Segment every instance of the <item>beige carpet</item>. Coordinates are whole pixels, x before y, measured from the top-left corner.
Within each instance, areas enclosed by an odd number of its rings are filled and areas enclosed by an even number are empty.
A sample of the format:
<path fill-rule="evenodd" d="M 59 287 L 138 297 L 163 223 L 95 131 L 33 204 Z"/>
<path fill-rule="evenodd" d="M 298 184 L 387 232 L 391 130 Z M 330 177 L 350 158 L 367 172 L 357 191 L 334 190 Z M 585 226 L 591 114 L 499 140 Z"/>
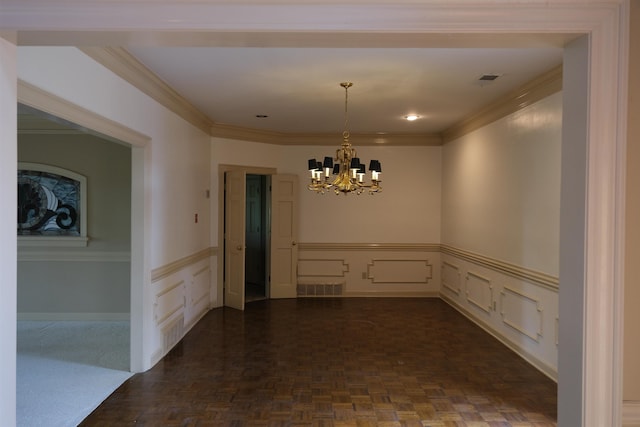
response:
<path fill-rule="evenodd" d="M 132 375 L 129 370 L 129 323 L 120 321 L 97 322 L 71 321 L 44 322 L 38 321 L 19 321 L 17 328 L 17 426 L 22 427 L 75 427 L 120 385 Z"/>

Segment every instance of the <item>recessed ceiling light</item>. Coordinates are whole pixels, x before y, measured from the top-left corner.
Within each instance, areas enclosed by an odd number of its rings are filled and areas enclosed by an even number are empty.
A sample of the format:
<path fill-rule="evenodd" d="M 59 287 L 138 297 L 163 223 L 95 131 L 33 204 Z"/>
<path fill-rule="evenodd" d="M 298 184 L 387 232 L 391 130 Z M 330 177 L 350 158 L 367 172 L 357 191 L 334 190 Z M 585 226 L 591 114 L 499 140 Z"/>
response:
<path fill-rule="evenodd" d="M 405 119 L 409 121 L 414 121 L 418 119 L 419 117 L 419 116 L 414 114 L 410 114 L 405 116 Z"/>

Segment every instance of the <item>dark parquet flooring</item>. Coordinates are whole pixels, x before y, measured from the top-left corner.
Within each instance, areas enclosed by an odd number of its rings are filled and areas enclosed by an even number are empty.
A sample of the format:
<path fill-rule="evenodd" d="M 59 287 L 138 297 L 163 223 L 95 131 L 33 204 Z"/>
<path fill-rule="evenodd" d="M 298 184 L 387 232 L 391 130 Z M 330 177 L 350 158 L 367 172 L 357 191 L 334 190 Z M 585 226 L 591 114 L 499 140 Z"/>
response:
<path fill-rule="evenodd" d="M 540 427 L 556 425 L 557 385 L 440 299 L 349 298 L 339 299 L 302 299 L 257 301 L 247 305 L 244 312 L 223 308 L 210 311 L 165 358 L 149 371 L 135 375 L 118 389 L 83 422 L 83 426 L 406 426 Z"/>

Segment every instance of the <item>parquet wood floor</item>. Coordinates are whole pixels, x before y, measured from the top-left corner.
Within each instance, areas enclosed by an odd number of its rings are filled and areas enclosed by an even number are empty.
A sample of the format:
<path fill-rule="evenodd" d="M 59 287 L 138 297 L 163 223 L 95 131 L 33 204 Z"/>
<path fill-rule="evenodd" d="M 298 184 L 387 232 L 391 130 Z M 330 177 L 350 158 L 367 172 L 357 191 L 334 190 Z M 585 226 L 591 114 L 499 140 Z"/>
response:
<path fill-rule="evenodd" d="M 135 375 L 118 389 L 80 425 L 85 426 L 336 426 L 398 426 L 539 427 L 556 425 L 557 385 L 440 299 L 346 298 L 302 298 L 287 300 L 264 300 L 248 304 L 244 312 L 223 308 L 210 311 L 165 358 L 149 371 Z"/>

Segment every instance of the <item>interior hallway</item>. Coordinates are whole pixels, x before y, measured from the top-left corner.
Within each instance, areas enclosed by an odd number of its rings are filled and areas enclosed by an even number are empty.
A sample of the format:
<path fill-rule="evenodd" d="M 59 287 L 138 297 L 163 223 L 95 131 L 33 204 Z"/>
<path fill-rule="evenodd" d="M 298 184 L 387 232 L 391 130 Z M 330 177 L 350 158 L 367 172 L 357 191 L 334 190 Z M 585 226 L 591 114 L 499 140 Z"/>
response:
<path fill-rule="evenodd" d="M 156 426 L 385 426 L 556 426 L 557 385 L 440 299 L 346 298 L 296 299 L 259 301 L 248 304 L 244 312 L 223 308 L 210 311 L 165 358 L 149 371 L 135 375 L 120 387 L 80 425 L 87 426 L 135 425 Z"/>

